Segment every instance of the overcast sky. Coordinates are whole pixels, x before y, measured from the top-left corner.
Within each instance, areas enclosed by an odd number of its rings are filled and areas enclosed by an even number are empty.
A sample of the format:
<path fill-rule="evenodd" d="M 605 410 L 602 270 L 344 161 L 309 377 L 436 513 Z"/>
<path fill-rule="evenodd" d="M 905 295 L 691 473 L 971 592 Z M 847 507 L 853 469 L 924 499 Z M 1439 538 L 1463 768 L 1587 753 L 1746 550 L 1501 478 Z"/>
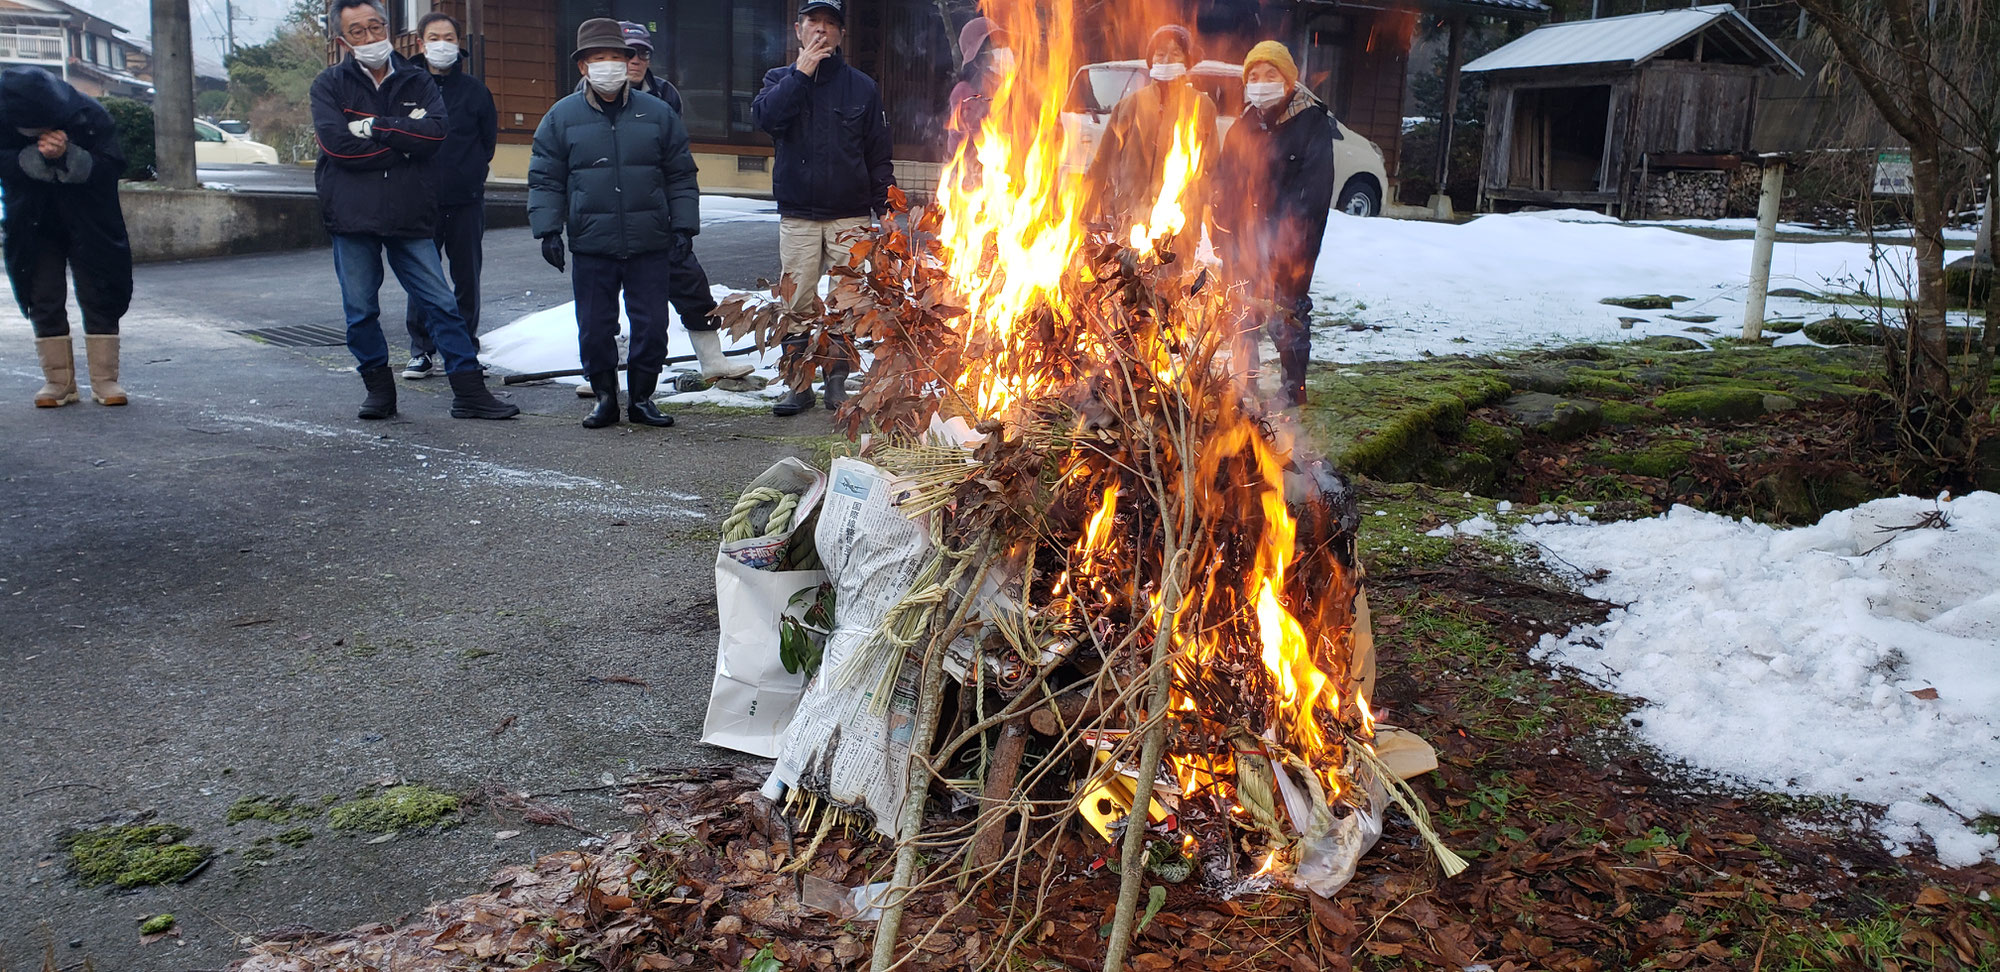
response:
<path fill-rule="evenodd" d="M 197 56 L 220 65 L 225 51 L 225 0 L 190 0 L 194 47 Z M 261 42 L 271 36 L 285 12 L 292 6 L 290 0 L 233 0 L 236 23 L 236 42 L 240 46 Z M 151 38 L 150 0 L 69 0 L 73 5 L 125 27 L 134 37 Z"/>

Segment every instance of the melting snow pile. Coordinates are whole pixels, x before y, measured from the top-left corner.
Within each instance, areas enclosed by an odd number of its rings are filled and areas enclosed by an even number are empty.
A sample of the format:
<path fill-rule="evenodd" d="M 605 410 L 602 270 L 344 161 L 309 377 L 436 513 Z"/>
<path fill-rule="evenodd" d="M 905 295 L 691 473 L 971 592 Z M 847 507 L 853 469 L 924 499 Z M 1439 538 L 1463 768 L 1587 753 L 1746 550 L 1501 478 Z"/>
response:
<path fill-rule="evenodd" d="M 1946 866 L 1968 866 L 1995 855 L 2000 839 L 1972 824 L 1981 815 L 2000 814 L 2000 494 L 1977 493 L 1943 502 L 1900 496 L 1829 514 L 1814 526 L 1785 530 L 1679 507 L 1659 518 L 1601 525 L 1529 524 L 1516 533 L 1586 571 L 1609 571 L 1585 593 L 1625 606 L 1601 624 L 1542 639 L 1537 656 L 1572 668 L 1609 689 L 1647 699 L 1636 733 L 1665 753 L 1766 788 L 1801 794 L 1843 795 L 1887 807 L 1879 828 L 1895 854 L 1928 836 Z M 1944 528 L 1905 529 L 1935 510 L 1949 520 Z"/>

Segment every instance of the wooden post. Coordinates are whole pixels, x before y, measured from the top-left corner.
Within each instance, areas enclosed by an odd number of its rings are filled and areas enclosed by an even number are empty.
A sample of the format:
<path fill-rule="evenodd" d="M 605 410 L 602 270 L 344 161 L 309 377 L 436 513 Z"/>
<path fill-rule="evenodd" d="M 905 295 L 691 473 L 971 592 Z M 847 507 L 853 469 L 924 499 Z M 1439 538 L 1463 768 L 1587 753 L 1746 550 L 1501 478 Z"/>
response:
<path fill-rule="evenodd" d="M 1784 177 L 1785 161 L 1781 156 L 1765 156 L 1758 217 L 1743 328 L 1743 339 L 1753 341 L 1760 339 L 1764 321 L 1774 240 Z"/>
<path fill-rule="evenodd" d="M 467 49 L 471 52 L 470 63 L 471 73 L 483 81 L 486 79 L 485 46 L 483 35 L 484 11 L 484 0 L 467 0 L 464 41 Z"/>
<path fill-rule="evenodd" d="M 1453 210 L 1447 187 L 1450 176 L 1450 160 L 1455 125 L 1454 121 L 1459 99 L 1460 70 L 1463 60 L 1463 42 L 1467 18 L 1461 14 L 1453 16 L 1450 22 L 1446 70 L 1444 80 L 1444 99 L 1439 131 L 1436 167 L 1436 188 L 1429 202 L 1434 214 L 1441 219 L 1451 219 Z"/>
<path fill-rule="evenodd" d="M 2000 195 L 2000 167 L 1996 167 L 1995 171 L 1989 175 L 1981 221 L 1975 241 L 1974 252 L 1974 261 L 1976 266 L 1990 268 L 1995 266 L 1992 248 L 1992 237 L 1995 225 L 1996 211 L 2000 209 L 2000 203 L 1996 203 L 1996 195 Z"/>
<path fill-rule="evenodd" d="M 155 149 L 155 168 L 158 181 L 168 188 L 192 189 L 197 187 L 194 135 L 195 99 L 189 0 L 152 0 Z"/>

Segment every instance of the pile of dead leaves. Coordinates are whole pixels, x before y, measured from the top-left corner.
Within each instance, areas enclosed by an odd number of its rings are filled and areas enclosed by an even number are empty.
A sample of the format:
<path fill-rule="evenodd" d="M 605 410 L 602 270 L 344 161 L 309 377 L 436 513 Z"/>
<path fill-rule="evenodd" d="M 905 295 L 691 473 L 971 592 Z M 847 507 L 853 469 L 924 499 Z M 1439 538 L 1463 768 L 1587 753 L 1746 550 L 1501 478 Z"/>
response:
<path fill-rule="evenodd" d="M 1417 781 L 1448 844 L 1475 861 L 1460 877 L 1441 880 L 1406 822 L 1391 818 L 1385 838 L 1334 901 L 1271 892 L 1226 899 L 1192 885 L 1165 885 L 1161 906 L 1138 934 L 1131 967 L 1142 970 L 1546 969 L 1573 972 L 1642 969 L 1908 971 L 2000 969 L 2000 866 L 1945 871 L 1918 855 L 1894 858 L 1864 829 L 1869 808 L 1740 794 L 1707 785 L 1633 750 L 1623 732 L 1632 703 L 1549 673 L 1524 657 L 1537 632 L 1592 619 L 1605 606 L 1470 562 L 1373 579 L 1379 652 L 1378 712 L 1438 743 L 1440 771 Z M 757 774 L 724 769 L 686 772 L 627 794 L 637 829 L 500 872 L 488 891 L 437 907 L 397 928 L 374 924 L 339 934 L 294 935 L 261 943 L 237 968 L 259 972 L 616 969 L 844 970 L 866 967 L 874 926 L 838 893 L 886 878 L 891 854 L 871 838 L 833 833 L 802 867 L 793 857 L 806 845 L 756 793 Z M 900 951 L 917 969 L 1098 968 L 1117 889 L 1102 840 L 1075 826 L 1054 848 L 1057 879 L 1047 894 L 999 885 L 915 896 Z"/>

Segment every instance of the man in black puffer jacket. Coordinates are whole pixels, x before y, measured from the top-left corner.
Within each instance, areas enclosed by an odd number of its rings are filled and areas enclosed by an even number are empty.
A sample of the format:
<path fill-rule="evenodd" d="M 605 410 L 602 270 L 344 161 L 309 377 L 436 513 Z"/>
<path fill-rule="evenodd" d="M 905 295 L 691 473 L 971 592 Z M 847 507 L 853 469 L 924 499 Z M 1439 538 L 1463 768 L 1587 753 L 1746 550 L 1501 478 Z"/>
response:
<path fill-rule="evenodd" d="M 81 312 L 93 399 L 104 405 L 125 405 L 128 397 L 118 383 L 120 319 L 129 307 L 133 286 L 132 259 L 116 185 L 127 165 L 111 118 L 99 104 L 38 67 L 16 67 L 0 75 L 0 187 L 4 187 L 4 259 L 14 295 L 33 332 L 46 383 L 35 395 L 36 407 L 56 407 L 78 400 L 73 346 L 66 307 L 65 264 L 72 276 Z"/>
<path fill-rule="evenodd" d="M 497 112 L 489 89 L 467 70 L 457 21 L 445 13 L 431 12 L 419 18 L 417 31 L 425 43 L 424 61 L 442 96 L 448 120 L 445 141 L 429 164 L 438 205 L 438 220 L 434 242 L 448 266 L 457 306 L 476 347 L 481 312 L 480 281 L 483 264 L 484 190 L 497 141 Z M 402 374 L 405 379 L 419 379 L 443 372 L 436 366 L 437 348 L 430 336 L 421 302 L 411 297 L 405 316 L 410 340 L 410 362 Z"/>
<path fill-rule="evenodd" d="M 669 301 L 688 333 L 700 366 L 702 377 L 707 380 L 740 379 L 754 371 L 755 364 L 731 364 L 723 354 L 719 329 L 721 320 L 713 315 L 717 307 L 709 280 L 692 247 L 676 258 L 669 281 Z M 667 103 L 678 114 L 683 113 L 682 97 L 673 84 L 651 72 L 654 47 L 651 31 L 642 24 L 623 20 L 619 25 L 632 54 L 628 67 L 627 81 L 634 89 L 651 95 Z M 578 386 L 578 395 L 593 398 L 595 393 L 587 384 Z M 583 93 L 590 83 L 585 79 L 578 82 L 576 93 Z"/>
<path fill-rule="evenodd" d="M 773 192 L 780 215 L 780 260 L 782 277 L 790 288 L 783 346 L 789 373 L 811 350 L 819 310 L 818 285 L 826 269 L 848 262 L 853 234 L 887 210 L 887 192 L 893 181 L 890 135 L 878 87 L 871 78 L 846 63 L 839 50 L 845 32 L 842 0 L 808 0 L 801 4 L 795 30 L 801 50 L 795 63 L 768 70 L 752 106 L 753 121 L 774 139 Z M 843 335 L 828 335 L 819 348 L 829 410 L 845 399 L 844 384 L 854 358 L 851 342 Z M 795 387 L 772 408 L 775 415 L 790 416 L 812 407 L 815 397 L 809 382 Z"/>
<path fill-rule="evenodd" d="M 327 28 L 352 54 L 320 73 L 311 87 L 311 111 L 320 151 L 315 176 L 323 217 L 330 234 L 347 324 L 348 347 L 355 356 L 368 393 L 357 415 L 363 419 L 387 419 L 396 413 L 396 392 L 380 321 L 379 293 L 384 255 L 402 287 L 422 305 L 429 332 L 441 351 L 453 394 L 453 417 L 501 419 L 517 415 L 519 407 L 498 401 L 485 387 L 483 370 L 433 243 L 438 208 L 426 164 L 446 138 L 447 120 L 443 99 L 427 71 L 392 52 L 387 12 L 377 0 L 331 0 Z"/>
<path fill-rule="evenodd" d="M 617 21 L 599 17 L 582 23 L 572 60 L 586 80 L 586 90 L 564 97 L 546 112 L 535 134 L 529 171 L 529 220 L 549 264 L 564 270 L 563 232 L 567 230 L 575 264 L 573 275 L 581 365 L 597 400 L 583 424 L 596 429 L 617 423 L 617 344 L 620 292 L 631 324 L 628 358 L 629 419 L 662 428 L 675 422 L 651 401 L 667 355 L 667 310 L 675 264 L 686 259 L 700 226 L 697 170 L 679 114 L 664 102 L 628 84 L 631 50 Z"/>

